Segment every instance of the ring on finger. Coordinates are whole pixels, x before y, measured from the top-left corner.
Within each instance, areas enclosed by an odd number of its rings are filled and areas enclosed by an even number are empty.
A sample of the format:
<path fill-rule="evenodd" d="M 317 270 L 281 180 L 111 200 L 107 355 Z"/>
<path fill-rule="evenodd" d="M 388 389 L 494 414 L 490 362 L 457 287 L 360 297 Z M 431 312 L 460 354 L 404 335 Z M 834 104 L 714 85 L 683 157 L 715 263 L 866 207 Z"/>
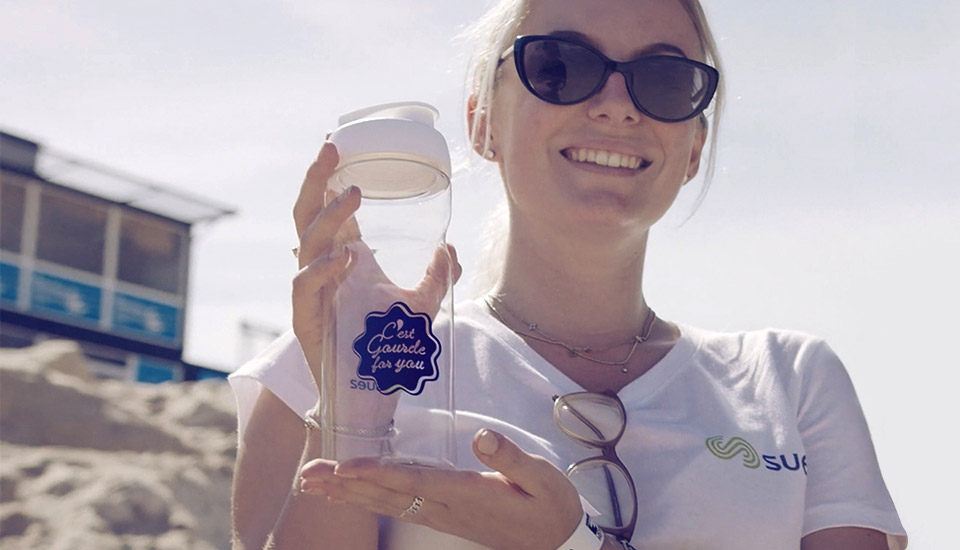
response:
<path fill-rule="evenodd" d="M 423 504 L 424 500 L 421 496 L 414 496 L 413 500 L 409 506 L 399 514 L 399 517 L 406 517 L 414 515 L 419 512 Z"/>

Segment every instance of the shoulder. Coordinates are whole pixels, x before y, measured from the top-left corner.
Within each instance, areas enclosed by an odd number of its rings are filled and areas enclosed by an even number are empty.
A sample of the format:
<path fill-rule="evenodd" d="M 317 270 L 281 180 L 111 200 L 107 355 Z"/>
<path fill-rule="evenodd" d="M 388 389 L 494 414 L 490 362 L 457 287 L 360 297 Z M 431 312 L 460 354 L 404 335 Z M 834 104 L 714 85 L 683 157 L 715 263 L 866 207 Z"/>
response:
<path fill-rule="evenodd" d="M 780 366 L 800 372 L 813 363 L 837 357 L 823 338 L 801 331 L 770 328 L 746 331 L 728 332 L 711 331 L 681 325 L 682 332 L 697 341 L 699 354 L 705 358 L 726 364 L 748 362 L 755 364 Z"/>
<path fill-rule="evenodd" d="M 757 385 L 767 387 L 771 385 L 779 386 L 800 401 L 823 386 L 838 383 L 849 386 L 849 377 L 844 365 L 823 338 L 800 331 L 768 328 L 764 329 L 734 332 L 717 332 L 681 326 L 683 333 L 698 343 L 693 364 L 713 378 L 736 383 L 748 380 Z"/>
<path fill-rule="evenodd" d="M 228 378 L 236 397 L 238 409 L 238 424 L 240 432 L 243 432 L 249 419 L 253 415 L 254 407 L 263 389 L 268 389 L 292 410 L 300 414 L 312 407 L 317 401 L 317 390 L 299 345 L 292 331 L 288 331 L 273 342 L 265 349 L 231 374 Z"/>

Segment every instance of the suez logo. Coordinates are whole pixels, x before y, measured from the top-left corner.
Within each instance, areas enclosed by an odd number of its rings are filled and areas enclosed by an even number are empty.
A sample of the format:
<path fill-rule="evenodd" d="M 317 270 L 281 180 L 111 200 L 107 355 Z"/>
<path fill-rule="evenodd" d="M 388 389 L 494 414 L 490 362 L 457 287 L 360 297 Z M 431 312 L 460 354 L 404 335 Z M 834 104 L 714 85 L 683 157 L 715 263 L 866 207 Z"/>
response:
<path fill-rule="evenodd" d="M 715 436 L 706 439 L 706 446 L 714 456 L 725 460 L 729 460 L 742 455 L 743 466 L 749 469 L 758 469 L 762 465 L 769 471 L 802 471 L 806 476 L 807 470 L 806 455 L 799 455 L 798 453 L 774 455 L 759 455 L 752 445 L 741 437 L 733 437 L 724 442 L 722 436 Z"/>

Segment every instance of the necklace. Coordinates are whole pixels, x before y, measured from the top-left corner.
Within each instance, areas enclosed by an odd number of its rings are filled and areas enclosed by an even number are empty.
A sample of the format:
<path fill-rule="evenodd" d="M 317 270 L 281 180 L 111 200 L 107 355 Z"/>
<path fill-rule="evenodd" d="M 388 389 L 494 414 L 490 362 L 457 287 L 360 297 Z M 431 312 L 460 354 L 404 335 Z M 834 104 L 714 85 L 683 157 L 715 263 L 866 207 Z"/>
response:
<path fill-rule="evenodd" d="M 508 328 L 520 336 L 561 347 L 567 350 L 571 357 L 578 357 L 598 364 L 621 367 L 622 373 L 627 373 L 629 369 L 626 365 L 632 357 L 639 345 L 648 339 L 656 319 L 656 313 L 648 307 L 648 313 L 641 333 L 633 337 L 630 341 L 600 349 L 594 349 L 589 346 L 574 346 L 549 336 L 539 329 L 538 324 L 524 320 L 510 310 L 498 297 L 489 294 L 484 297 L 484 301 L 493 314 Z M 588 354 L 606 351 L 627 344 L 632 344 L 630 350 L 624 358 L 618 361 L 609 361 L 592 357 Z M 515 329 L 508 324 L 499 310 L 498 306 L 503 309 L 508 315 L 527 327 L 527 331 L 522 331 Z"/>

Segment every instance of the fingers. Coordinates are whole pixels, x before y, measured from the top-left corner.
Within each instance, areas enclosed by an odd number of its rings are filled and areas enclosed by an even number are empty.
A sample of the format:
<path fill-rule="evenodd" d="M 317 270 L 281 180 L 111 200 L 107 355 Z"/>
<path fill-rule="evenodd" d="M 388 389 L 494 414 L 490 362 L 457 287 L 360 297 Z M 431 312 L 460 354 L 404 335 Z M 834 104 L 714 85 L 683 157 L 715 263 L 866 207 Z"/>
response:
<path fill-rule="evenodd" d="M 293 279 L 292 299 L 293 303 L 293 328 L 302 345 L 309 342 L 320 342 L 322 334 L 318 331 L 330 329 L 330 323 L 317 322 L 318 319 L 328 319 L 333 314 L 329 309 L 332 305 L 332 301 L 324 298 L 324 292 L 333 292 L 336 286 L 346 278 L 352 255 L 349 249 L 338 247 L 327 254 L 315 259 L 299 271 Z M 312 330 L 315 334 L 307 334 Z"/>
<path fill-rule="evenodd" d="M 334 461 L 322 459 L 314 459 L 307 462 L 301 469 L 301 481 L 310 478 L 320 478 L 324 476 L 333 475 L 336 464 Z"/>
<path fill-rule="evenodd" d="M 451 281 L 458 281 L 462 272 L 462 266 L 458 263 L 456 249 L 449 244 L 444 247 L 437 248 L 423 278 L 414 290 L 417 295 L 421 296 L 430 304 L 438 304 L 446 293 Z"/>
<path fill-rule="evenodd" d="M 320 210 L 301 235 L 298 258 L 302 267 L 313 261 L 318 256 L 329 253 L 334 246 L 338 233 L 360 206 L 361 194 L 358 188 L 354 186 L 344 191 L 326 207 Z M 346 243 L 336 243 L 341 246 Z"/>
<path fill-rule="evenodd" d="M 460 263 L 460 260 L 457 256 L 457 248 L 451 244 L 446 244 L 447 254 L 450 258 L 450 262 L 453 280 L 453 284 L 457 284 L 460 279 L 460 276 L 463 275 L 463 267 Z"/>
<path fill-rule="evenodd" d="M 477 432 L 473 441 L 473 452 L 482 463 L 500 473 L 524 492 L 532 496 L 552 495 L 558 487 L 571 487 L 564 474 L 551 463 L 544 458 L 526 453 L 508 438 L 491 430 L 484 429 Z"/>
<path fill-rule="evenodd" d="M 483 429 L 474 440 L 474 449 L 480 459 L 500 471 L 483 473 L 472 471 L 424 467 L 375 458 L 357 458 L 334 465 L 327 461 L 303 470 L 302 490 L 310 494 L 325 495 L 333 501 L 351 504 L 376 513 L 423 525 L 473 541 L 485 547 L 511 548 L 555 547 L 561 542 L 551 540 L 566 536 L 581 517 L 582 509 L 576 490 L 563 474 L 545 460 L 525 453 L 504 436 Z M 508 480 L 507 473 L 516 478 Z"/>
<path fill-rule="evenodd" d="M 504 496 L 508 493 L 516 493 L 515 488 L 497 474 L 460 470 L 451 470 L 412 465 L 374 458 L 357 458 L 340 463 L 336 469 L 336 477 L 341 479 L 365 481 L 404 494 L 417 494 L 434 501 L 448 503 L 471 498 L 483 486 L 488 490 L 497 490 Z M 499 482 L 491 485 L 491 480 Z M 492 489 L 498 485 L 499 489 Z"/>
<path fill-rule="evenodd" d="M 552 503 L 553 508 L 551 515 L 560 525 L 573 526 L 582 513 L 582 506 L 576 489 L 561 471 L 544 458 L 526 453 L 507 437 L 486 428 L 478 431 L 473 440 L 473 449 L 475 454 L 482 463 L 495 470 L 515 485 L 518 489 L 531 496 L 531 501 Z"/>
<path fill-rule="evenodd" d="M 325 477 L 321 479 L 305 476 L 301 482 L 300 490 L 308 494 L 327 497 L 331 502 L 343 502 L 359 506 L 381 515 L 390 516 L 408 521 L 417 522 L 429 515 L 443 514 L 447 508 L 445 504 L 422 497 L 419 505 L 414 506 L 415 494 L 404 493 L 362 480 L 346 479 L 335 477 Z"/>
<path fill-rule="evenodd" d="M 325 205 L 324 197 L 327 189 L 327 182 L 339 162 L 339 155 L 333 142 L 325 141 L 320 150 L 317 157 L 308 169 L 298 195 L 293 211 L 297 234 L 302 235 L 307 227 Z"/>
<path fill-rule="evenodd" d="M 340 247 L 333 249 L 330 253 L 315 259 L 309 264 L 302 268 L 295 276 L 293 282 L 293 296 L 295 301 L 317 295 L 325 286 L 340 279 L 350 261 L 351 253 L 349 249 Z"/>
<path fill-rule="evenodd" d="M 488 430 L 481 430 L 474 442 L 474 449 L 481 461 L 500 473 L 483 473 L 472 471 L 431 468 L 399 463 L 373 458 L 361 458 L 349 460 L 338 465 L 335 473 L 338 478 L 366 481 L 403 494 L 418 494 L 437 502 L 449 504 L 471 500 L 478 492 L 494 493 L 499 498 L 545 496 L 551 499 L 557 498 L 580 503 L 576 493 L 562 472 L 545 459 L 525 453 L 506 437 Z"/>
<path fill-rule="evenodd" d="M 529 495 L 536 496 L 553 493 L 557 487 L 567 487 L 572 493 L 574 501 L 580 503 L 575 490 L 561 471 L 544 458 L 526 453 L 508 438 L 491 430 L 483 429 L 476 434 L 473 443 L 474 452 L 481 462 L 503 475 L 462 470 L 451 470 L 411 465 L 373 457 L 356 458 L 339 463 L 331 470 L 326 461 L 314 461 L 302 470 L 302 475 L 319 481 L 362 482 L 407 495 L 416 494 L 441 502 L 449 502 L 464 495 L 473 494 L 479 484 L 489 488 L 491 479 L 497 478 L 512 481 L 512 491 L 519 489 Z"/>
<path fill-rule="evenodd" d="M 352 216 L 345 221 L 335 239 L 335 245 L 342 245 L 351 243 L 360 240 L 361 236 L 359 225 L 355 216 Z M 332 203 L 340 196 L 334 191 L 328 189 L 326 193 L 327 205 Z"/>
<path fill-rule="evenodd" d="M 458 254 L 456 248 L 451 244 L 445 244 L 451 262 L 453 282 L 455 284 L 458 282 L 462 274 L 463 269 L 458 259 Z"/>
<path fill-rule="evenodd" d="M 334 144 L 328 141 L 323 144 L 317 157 L 308 169 L 293 210 L 295 223 L 300 240 L 298 254 L 301 269 L 322 254 L 327 254 L 334 245 L 343 245 L 359 239 L 359 228 L 352 216 L 360 204 L 360 194 L 359 189 L 352 187 L 339 194 L 328 189 L 328 180 L 334 172 L 339 161 L 339 155 Z"/>
<path fill-rule="evenodd" d="M 333 475 L 336 463 L 326 460 L 317 459 L 308 463 L 301 471 L 299 489 L 305 493 L 318 496 L 324 496 L 332 502 L 344 502 L 362 507 L 377 514 L 394 517 L 406 521 L 417 523 L 430 524 L 432 519 L 443 518 L 449 514 L 449 509 L 445 504 L 420 497 L 420 502 L 414 506 L 415 497 L 420 493 L 407 494 L 365 480 Z"/>

